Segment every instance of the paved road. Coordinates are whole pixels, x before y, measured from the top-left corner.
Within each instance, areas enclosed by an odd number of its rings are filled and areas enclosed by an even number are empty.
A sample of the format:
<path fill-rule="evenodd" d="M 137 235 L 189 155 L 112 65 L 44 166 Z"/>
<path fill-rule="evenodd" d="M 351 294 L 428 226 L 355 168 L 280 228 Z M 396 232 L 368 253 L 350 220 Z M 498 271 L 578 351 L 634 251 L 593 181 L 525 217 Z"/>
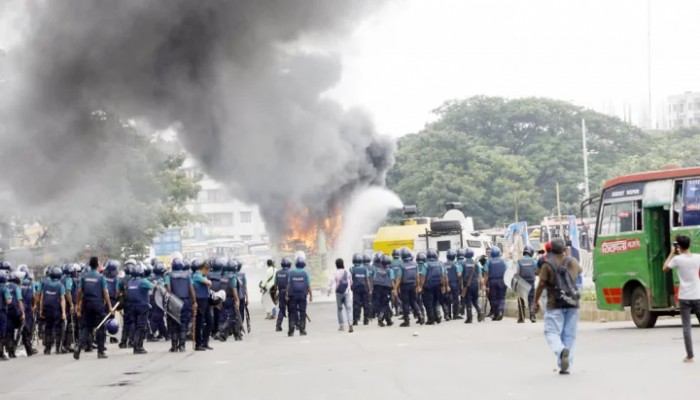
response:
<path fill-rule="evenodd" d="M 114 399 L 203 399 L 210 398 L 279 399 L 414 399 L 485 396 L 491 399 L 615 399 L 670 399 L 697 398 L 700 364 L 687 365 L 680 362 L 684 356 L 682 336 L 679 319 L 663 321 L 660 327 L 650 330 L 638 330 L 629 323 L 582 323 L 571 376 L 559 376 L 555 371 L 555 361 L 542 336 L 542 323 L 517 325 L 513 319 L 467 326 L 460 322 L 444 323 L 440 326 L 401 328 L 360 327 L 354 334 L 336 332 L 334 304 L 313 302 L 309 310 L 314 322 L 308 326 L 309 336 L 292 338 L 273 332 L 273 324 L 263 320 L 260 311 L 254 311 L 253 334 L 241 343 L 213 343 L 215 351 L 169 354 L 165 342 L 147 344 L 149 355 L 137 356 L 110 346 L 108 360 L 96 360 L 95 353 L 85 354 L 78 363 L 68 355 L 35 356 L 0 364 L 0 398 L 4 400 L 69 398 Z M 694 329 L 695 338 L 700 338 L 700 330 Z M 700 351 L 700 339 L 696 339 L 696 346 Z"/>

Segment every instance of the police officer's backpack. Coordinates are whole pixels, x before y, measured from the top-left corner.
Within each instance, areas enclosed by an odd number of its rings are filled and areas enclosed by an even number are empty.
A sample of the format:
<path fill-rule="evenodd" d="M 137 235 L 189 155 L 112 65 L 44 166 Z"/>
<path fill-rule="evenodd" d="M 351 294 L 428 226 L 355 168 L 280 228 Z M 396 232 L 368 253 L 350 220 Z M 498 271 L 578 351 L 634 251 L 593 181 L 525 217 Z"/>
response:
<path fill-rule="evenodd" d="M 554 286 L 555 308 L 578 308 L 579 304 L 580 294 L 577 286 L 568 270 L 568 265 L 573 261 L 573 257 L 566 257 L 562 266 L 556 265 L 553 259 L 547 261 L 553 269 L 554 275 Z"/>
<path fill-rule="evenodd" d="M 347 291 L 348 285 L 348 276 L 347 278 L 348 272 L 346 271 L 345 270 L 343 276 L 337 286 L 336 290 L 336 294 L 343 294 Z"/>

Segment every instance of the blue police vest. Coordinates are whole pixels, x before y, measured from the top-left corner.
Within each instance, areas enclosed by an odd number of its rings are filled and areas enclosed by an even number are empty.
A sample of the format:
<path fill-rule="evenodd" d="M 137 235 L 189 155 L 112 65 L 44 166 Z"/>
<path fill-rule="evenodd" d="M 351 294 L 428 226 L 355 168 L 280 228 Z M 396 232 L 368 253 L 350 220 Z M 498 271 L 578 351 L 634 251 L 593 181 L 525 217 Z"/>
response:
<path fill-rule="evenodd" d="M 52 311 L 60 311 L 61 303 L 60 301 L 61 295 L 60 295 L 62 284 L 56 281 L 57 282 L 53 282 L 44 284 L 43 289 L 42 297 L 43 307 L 43 312 Z"/>
<path fill-rule="evenodd" d="M 288 279 L 289 273 L 289 269 L 283 269 L 276 272 L 276 274 L 275 281 L 279 291 L 286 291 L 287 289 Z"/>
<path fill-rule="evenodd" d="M 148 289 L 141 287 L 142 278 L 137 277 L 129 280 L 127 286 L 127 293 L 128 301 L 130 305 L 139 306 L 143 307 L 148 305 L 149 303 Z"/>
<path fill-rule="evenodd" d="M 207 286 L 203 283 L 198 283 L 196 282 L 192 285 L 194 286 L 195 296 L 197 300 L 205 299 L 209 298 L 209 287 Z"/>
<path fill-rule="evenodd" d="M 392 285 L 388 269 L 382 268 L 378 268 L 375 273 L 373 280 L 373 284 L 376 286 L 387 287 L 391 287 Z"/>
<path fill-rule="evenodd" d="M 5 284 L 0 284 L 0 311 L 6 311 L 6 303 L 4 295 Z"/>
<path fill-rule="evenodd" d="M 417 268 L 416 264 L 412 261 L 407 261 L 401 266 L 402 270 L 402 275 L 401 284 L 408 285 L 416 285 L 417 275 Z"/>
<path fill-rule="evenodd" d="M 246 297 L 245 292 L 245 288 L 246 278 L 245 273 L 241 272 L 238 272 L 236 276 L 237 279 L 239 284 L 238 286 L 239 298 L 240 300 L 244 301 Z"/>
<path fill-rule="evenodd" d="M 107 288 L 109 296 L 111 299 L 115 299 L 116 297 L 117 278 L 105 278 L 105 279 L 107 283 Z"/>
<path fill-rule="evenodd" d="M 32 305 L 34 297 L 34 286 L 32 281 L 28 280 L 24 280 L 21 286 L 21 290 L 23 301 L 25 306 L 25 310 L 29 310 Z"/>
<path fill-rule="evenodd" d="M 103 288 L 101 282 L 102 275 L 95 275 L 91 274 L 83 277 L 82 280 L 82 291 L 83 299 L 87 304 L 96 305 L 100 305 L 104 303 L 103 298 Z"/>
<path fill-rule="evenodd" d="M 300 271 L 294 270 L 290 272 L 290 296 L 297 298 L 305 298 L 308 291 L 308 287 L 307 276 L 304 270 Z"/>
<path fill-rule="evenodd" d="M 489 280 L 502 280 L 506 271 L 507 267 L 505 263 L 502 259 L 498 258 L 492 258 L 489 262 Z"/>
<path fill-rule="evenodd" d="M 368 276 L 368 269 L 363 265 L 353 267 L 351 273 L 353 281 L 352 284 L 352 292 L 361 292 L 366 291 L 367 287 L 366 280 Z"/>
<path fill-rule="evenodd" d="M 478 286 L 479 277 L 478 272 L 476 269 L 476 264 L 475 260 L 471 259 L 465 259 L 463 266 L 463 270 L 462 279 L 465 286 L 467 285 L 471 288 Z M 468 281 L 471 275 L 471 282 Z"/>
<path fill-rule="evenodd" d="M 173 271 L 170 275 L 170 289 L 173 294 L 177 297 L 184 301 L 190 301 L 190 274 L 186 271 Z"/>
<path fill-rule="evenodd" d="M 7 287 L 10 292 L 12 298 L 9 310 L 19 314 L 19 301 L 17 295 L 17 290 L 20 288 L 15 283 L 11 282 L 7 284 Z"/>
<path fill-rule="evenodd" d="M 447 274 L 448 282 L 451 287 L 456 286 L 458 282 L 458 277 L 457 266 L 455 262 L 453 261 L 449 261 L 444 264 Z"/>
<path fill-rule="evenodd" d="M 211 272 L 208 276 L 207 278 L 213 283 L 210 287 L 211 290 L 216 292 L 220 290 L 221 288 L 221 274 L 218 272 Z"/>
<path fill-rule="evenodd" d="M 429 288 L 433 288 L 440 287 L 442 283 L 441 279 L 442 275 L 442 272 L 440 263 L 436 261 L 428 261 L 427 266 L 426 281 L 425 286 Z"/>
<path fill-rule="evenodd" d="M 517 261 L 520 267 L 520 271 L 519 273 L 522 278 L 529 282 L 534 281 L 535 279 L 535 263 L 534 259 L 530 258 L 524 258 Z"/>

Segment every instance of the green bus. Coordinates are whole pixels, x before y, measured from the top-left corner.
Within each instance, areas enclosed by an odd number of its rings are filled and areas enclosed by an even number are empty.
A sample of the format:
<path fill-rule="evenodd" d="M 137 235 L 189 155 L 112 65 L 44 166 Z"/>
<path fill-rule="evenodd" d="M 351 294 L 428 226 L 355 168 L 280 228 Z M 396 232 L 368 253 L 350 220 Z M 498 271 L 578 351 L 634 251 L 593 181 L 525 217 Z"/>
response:
<path fill-rule="evenodd" d="M 700 253 L 700 167 L 665 170 L 621 176 L 605 183 L 601 195 L 586 201 L 582 204 L 582 213 L 585 208 L 597 205 L 597 212 L 593 258 L 593 276 L 597 297 L 597 307 L 602 310 L 622 310 L 629 305 L 634 323 L 638 328 L 650 328 L 654 326 L 659 315 L 679 315 L 678 298 L 678 278 L 675 272 L 663 273 L 662 267 L 673 245 L 673 237 L 682 234 L 692 237 L 692 252 Z"/>

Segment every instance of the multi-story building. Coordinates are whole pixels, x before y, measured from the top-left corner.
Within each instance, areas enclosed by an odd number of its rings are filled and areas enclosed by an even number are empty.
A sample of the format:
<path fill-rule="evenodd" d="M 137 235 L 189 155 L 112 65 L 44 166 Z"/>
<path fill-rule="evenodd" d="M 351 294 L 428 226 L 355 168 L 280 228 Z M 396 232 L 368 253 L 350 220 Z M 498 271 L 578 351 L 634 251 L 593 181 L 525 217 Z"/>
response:
<path fill-rule="evenodd" d="M 254 243 L 267 242 L 268 238 L 263 221 L 257 206 L 244 203 L 232 197 L 221 184 L 205 176 L 199 183 L 201 187 L 197 199 L 187 204 L 187 209 L 194 214 L 204 217 L 204 221 L 195 223 L 183 228 L 182 233 L 183 239 L 191 239 L 210 242 L 219 239 L 227 241 L 237 241 L 245 243 Z M 200 170 L 192 160 L 188 159 L 182 167 L 185 172 L 192 175 L 199 174 Z"/>
<path fill-rule="evenodd" d="M 669 96 L 668 101 L 668 115 L 667 119 L 669 128 L 675 129 L 676 128 L 700 126 L 700 92 L 686 92 L 683 94 Z"/>

